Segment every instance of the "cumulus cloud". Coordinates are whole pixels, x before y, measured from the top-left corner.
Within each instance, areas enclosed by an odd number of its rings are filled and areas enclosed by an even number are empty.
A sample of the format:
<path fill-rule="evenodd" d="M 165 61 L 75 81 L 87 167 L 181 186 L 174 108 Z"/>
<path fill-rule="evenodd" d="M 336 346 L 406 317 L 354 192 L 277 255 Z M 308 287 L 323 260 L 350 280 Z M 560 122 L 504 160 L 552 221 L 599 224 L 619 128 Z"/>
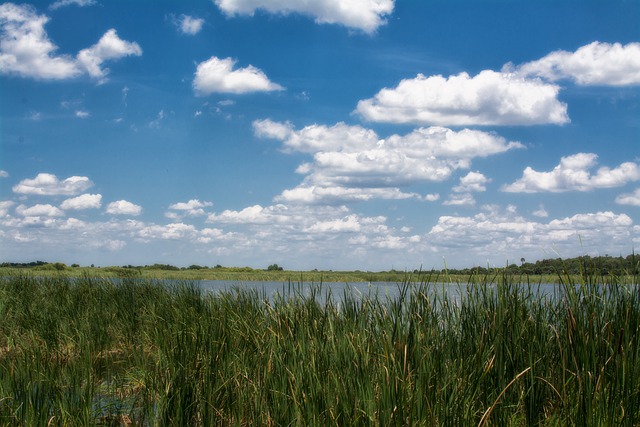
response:
<path fill-rule="evenodd" d="M 204 24 L 204 19 L 182 14 L 178 18 L 174 18 L 173 22 L 182 33 L 188 35 L 195 35 L 200 32 Z"/>
<path fill-rule="evenodd" d="M 90 116 L 90 113 L 86 111 L 82 110 L 79 110 L 75 112 L 75 116 L 82 119 L 87 118 Z"/>
<path fill-rule="evenodd" d="M 4 178 L 9 177 L 9 173 L 3 170 L 0 170 L 0 178 Z"/>
<path fill-rule="evenodd" d="M 36 204 L 36 205 L 29 207 L 22 205 L 16 207 L 16 214 L 26 217 L 59 217 L 64 216 L 64 212 L 58 208 L 49 204 Z"/>
<path fill-rule="evenodd" d="M 376 199 L 397 200 L 413 198 L 418 199 L 423 199 L 423 197 L 416 193 L 406 193 L 396 188 L 349 188 L 337 186 L 321 186 L 302 184 L 294 188 L 285 190 L 279 195 L 274 198 L 275 202 L 282 202 L 308 204 L 318 204 L 323 203 L 332 204 L 336 204 L 352 202 L 361 202 Z"/>
<path fill-rule="evenodd" d="M 102 68 L 102 64 L 106 61 L 111 60 L 115 60 L 132 55 L 137 56 L 142 55 L 142 48 L 136 43 L 123 40 L 119 38 L 115 29 L 109 29 L 101 38 L 97 43 L 89 48 L 81 50 L 77 56 L 78 62 L 83 69 L 92 77 L 99 79 L 104 79 L 109 72 L 108 68 Z"/>
<path fill-rule="evenodd" d="M 633 162 L 625 162 L 615 168 L 601 167 L 593 175 L 590 171 L 597 163 L 597 155 L 592 153 L 580 153 L 562 158 L 559 164 L 550 172 L 539 172 L 529 167 L 524 170 L 522 178 L 511 184 L 503 186 L 502 190 L 506 192 L 520 192 L 525 193 L 548 192 L 589 191 L 594 189 L 619 187 L 627 183 L 640 180 L 640 166 Z"/>
<path fill-rule="evenodd" d="M 636 188 L 634 192 L 620 195 L 614 201 L 618 204 L 625 205 L 640 206 L 640 188 Z"/>
<path fill-rule="evenodd" d="M 102 195 L 98 194 L 83 194 L 83 195 L 65 200 L 61 203 L 60 208 L 64 210 L 76 210 L 93 209 L 97 209 L 101 207 Z"/>
<path fill-rule="evenodd" d="M 92 6 L 98 3 L 94 0 L 58 0 L 49 6 L 50 10 L 55 10 L 64 7 L 73 5 L 81 7 Z"/>
<path fill-rule="evenodd" d="M 516 67 L 508 63 L 503 70 L 508 71 L 514 71 L 519 75 L 527 77 L 532 76 L 540 77 L 550 81 L 556 81 L 566 79 L 573 80 L 577 85 L 623 86 L 640 84 L 640 43 L 636 42 L 625 45 L 618 43 L 611 44 L 595 41 L 572 52 L 560 50 L 551 53 L 538 60 L 532 61 Z"/>
<path fill-rule="evenodd" d="M 145 227 L 138 232 L 137 236 L 143 239 L 153 239 L 172 240 L 176 240 L 195 236 L 197 232 L 196 228 L 192 225 L 181 223 L 173 223 L 165 225 L 152 225 Z"/>
<path fill-rule="evenodd" d="M 142 207 L 125 200 L 121 200 L 109 203 L 107 206 L 106 213 L 114 215 L 124 215 L 137 216 L 142 213 Z"/>
<path fill-rule="evenodd" d="M 242 94 L 254 92 L 267 92 L 283 90 L 283 87 L 270 81 L 263 71 L 251 65 L 245 68 L 233 69 L 237 61 L 231 58 L 220 59 L 214 56 L 208 60 L 201 62 L 197 67 L 193 84 L 193 88 L 197 95 L 203 96 L 213 93 L 225 93 Z"/>
<path fill-rule="evenodd" d="M 486 70 L 473 77 L 463 73 L 446 78 L 440 75 L 427 77 L 421 74 L 412 79 L 404 79 L 394 88 L 385 88 L 378 92 L 373 98 L 359 101 L 355 112 L 368 121 L 381 122 L 463 126 L 474 125 L 514 125 L 563 124 L 568 122 L 567 105 L 557 99 L 559 87 L 536 79 L 527 79 L 512 73 L 503 73 Z"/>
<path fill-rule="evenodd" d="M 27 179 L 23 180 L 18 184 L 13 187 L 13 192 L 18 194 L 35 195 L 67 195 L 65 196 L 75 195 L 83 192 L 94 185 L 87 177 L 79 176 L 72 176 L 61 181 L 54 174 L 44 173 L 40 173 L 33 179 Z"/>
<path fill-rule="evenodd" d="M 463 177 L 460 178 L 460 184 L 452 189 L 455 192 L 482 192 L 486 191 L 486 186 L 484 185 L 492 181 L 481 173 L 472 171 Z"/>
<path fill-rule="evenodd" d="M 186 202 L 180 202 L 169 206 L 170 212 L 166 212 L 165 216 L 172 219 L 178 219 L 184 216 L 202 216 L 206 214 L 205 210 L 203 208 L 212 206 L 213 204 L 210 202 L 202 202 L 197 199 L 193 199 Z"/>
<path fill-rule="evenodd" d="M 460 194 L 454 194 L 450 195 L 448 199 L 443 202 L 443 205 L 454 206 L 475 206 L 476 201 L 471 193 L 464 193 Z"/>
<path fill-rule="evenodd" d="M 460 178 L 460 184 L 452 188 L 454 194 L 450 195 L 448 199 L 442 203 L 445 205 L 456 206 L 475 206 L 476 201 L 471 192 L 482 192 L 486 191 L 486 184 L 492 181 L 481 173 L 472 171 Z"/>
<path fill-rule="evenodd" d="M 318 24 L 338 24 L 367 33 L 373 33 L 379 27 L 385 23 L 385 17 L 393 12 L 394 0 L 357 0 L 345 2 L 339 2 L 332 0 L 316 0 L 312 1 L 300 0 L 283 0 L 275 2 L 267 0 L 214 0 L 215 4 L 227 15 L 253 15 L 258 8 L 272 14 L 281 14 L 298 13 L 313 17 Z"/>
<path fill-rule="evenodd" d="M 502 262 L 511 254 L 518 257 L 532 253 L 539 258 L 543 250 L 555 249 L 565 256 L 576 253 L 576 249 L 581 247 L 579 242 L 583 243 L 585 249 L 593 242 L 600 251 L 614 252 L 628 248 L 628 243 L 632 233 L 633 222 L 629 216 L 608 211 L 592 213 L 583 213 L 547 222 L 538 222 L 529 220 L 520 215 L 513 206 L 503 209 L 492 205 L 483 207 L 480 212 L 472 216 L 441 216 L 436 224 L 425 236 L 439 251 L 449 250 L 453 252 L 464 250 L 486 257 L 488 253 L 503 257 Z"/>
<path fill-rule="evenodd" d="M 0 218 L 2 218 L 8 215 L 9 211 L 9 210 L 15 203 L 12 201 L 0 201 Z"/>
<path fill-rule="evenodd" d="M 141 48 L 134 42 L 128 42 L 120 39 L 113 28 L 108 30 L 96 45 L 80 51 L 76 58 L 66 55 L 56 55 L 57 46 L 49 39 L 44 27 L 50 19 L 44 15 L 38 15 L 33 7 L 26 5 L 17 5 L 10 3 L 0 4 L 0 73 L 17 75 L 23 77 L 47 80 L 58 80 L 78 77 L 86 72 L 92 77 L 104 80 L 109 69 L 101 69 L 103 61 L 119 59 L 125 56 L 142 54 Z"/>
<path fill-rule="evenodd" d="M 469 168 L 473 158 L 490 156 L 523 147 L 520 143 L 510 142 L 492 133 L 466 129 L 457 132 L 450 129 L 440 127 L 420 128 L 406 135 L 394 135 L 381 140 L 374 131 L 357 126 L 349 126 L 341 122 L 333 126 L 313 125 L 297 130 L 289 123 L 279 123 L 268 120 L 254 121 L 255 136 L 280 140 L 285 151 L 313 154 L 313 161 L 301 164 L 296 171 L 305 176 L 303 183 L 294 189 L 286 190 L 275 200 L 282 202 L 318 203 L 323 202 L 332 203 L 367 200 L 374 198 L 393 199 L 413 198 L 433 200 L 434 196 L 424 197 L 412 192 L 404 192 L 399 188 L 422 182 L 439 182 L 448 179 L 454 170 Z"/>
<path fill-rule="evenodd" d="M 43 15 L 38 15 L 33 7 L 26 5 L 16 5 L 12 3 L 5 3 L 0 6 L 0 73 L 7 74 L 13 74 L 23 77 L 57 80 L 70 78 L 78 76 L 81 72 L 78 68 L 75 59 L 66 55 L 56 56 L 57 45 L 50 41 L 44 27 L 50 19 Z"/>
<path fill-rule="evenodd" d="M 540 204 L 539 208 L 535 211 L 532 212 L 532 215 L 537 216 L 535 217 L 545 218 L 549 216 L 548 212 L 547 211 L 544 206 L 545 205 Z"/>

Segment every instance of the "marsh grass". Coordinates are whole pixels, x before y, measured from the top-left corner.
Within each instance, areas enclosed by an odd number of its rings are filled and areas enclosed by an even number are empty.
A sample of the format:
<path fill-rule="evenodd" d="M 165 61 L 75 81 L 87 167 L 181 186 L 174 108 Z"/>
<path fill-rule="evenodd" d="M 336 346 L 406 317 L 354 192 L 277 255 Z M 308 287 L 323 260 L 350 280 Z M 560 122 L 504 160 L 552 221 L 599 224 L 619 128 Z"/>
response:
<path fill-rule="evenodd" d="M 321 283 L 307 291 L 300 285 L 288 283 L 273 299 L 257 291 L 238 288 L 217 294 L 205 294 L 193 283 L 166 284 L 136 277 L 117 281 L 86 276 L 72 279 L 62 276 L 38 277 L 19 275 L 0 278 L 0 425 L 196 425 L 622 425 L 640 425 L 640 303 L 637 277 L 629 283 L 609 278 L 605 286 L 595 277 L 584 275 L 579 282 L 563 274 L 555 295 L 544 295 L 524 277 L 507 274 L 469 277 L 468 284 L 440 283 L 444 277 L 422 273 L 399 284 L 399 295 L 394 298 L 351 293 L 335 295 Z M 457 285 L 462 297 L 454 298 L 445 290 Z"/>

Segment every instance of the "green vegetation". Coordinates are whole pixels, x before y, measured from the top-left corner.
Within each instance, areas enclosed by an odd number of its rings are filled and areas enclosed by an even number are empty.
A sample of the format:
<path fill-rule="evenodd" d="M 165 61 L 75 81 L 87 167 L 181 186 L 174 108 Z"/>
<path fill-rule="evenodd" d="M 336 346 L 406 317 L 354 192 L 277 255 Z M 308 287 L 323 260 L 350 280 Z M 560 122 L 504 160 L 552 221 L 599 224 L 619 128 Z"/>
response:
<path fill-rule="evenodd" d="M 27 270 L 35 272 L 39 275 L 49 275 L 61 272 L 73 277 L 134 277 L 153 279 L 185 280 L 274 281 L 340 282 L 344 283 L 367 282 L 402 282 L 409 272 L 391 269 L 387 271 L 317 271 L 300 271 L 286 270 L 277 264 L 271 264 L 265 269 L 256 269 L 249 267 L 226 267 L 219 265 L 212 267 L 194 265 L 184 268 L 166 264 L 113 266 L 100 268 L 90 267 L 80 267 L 77 263 L 69 267 L 62 263 L 48 263 L 41 261 L 27 263 L 0 263 L 0 274 L 15 274 L 16 270 L 22 271 Z M 612 257 L 607 255 L 595 257 L 585 256 L 567 259 L 547 259 L 530 263 L 521 258 L 520 265 L 512 263 L 504 267 L 484 267 L 480 266 L 457 269 L 431 270 L 432 274 L 442 281 L 464 283 L 471 280 L 485 280 L 489 277 L 499 275 L 505 271 L 517 278 L 525 278 L 531 283 L 561 283 L 561 276 L 571 275 L 573 281 L 579 281 L 582 274 L 599 276 L 603 283 L 607 283 L 613 277 L 629 277 L 638 274 L 638 255 L 632 254 L 625 257 Z M 419 270 L 414 270 L 413 275 L 417 274 Z"/>
<path fill-rule="evenodd" d="M 562 283 L 554 297 L 544 296 L 506 269 L 496 274 L 474 275 L 460 302 L 449 298 L 434 274 L 405 277 L 397 299 L 381 299 L 374 296 L 331 295 L 331 289 L 318 284 L 308 296 L 296 284 L 290 286 L 287 295 L 270 298 L 241 288 L 219 294 L 203 294 L 192 282 L 168 287 L 161 282 L 132 276 L 116 281 L 88 276 L 72 279 L 63 274 L 44 276 L 24 273 L 0 278 L 0 425 L 195 425 L 609 425 L 635 426 L 640 424 L 640 275 L 608 276 L 608 285 L 597 284 L 603 276 L 584 269 L 577 284 L 569 274 L 558 275 Z M 323 295 L 325 304 L 318 304 L 316 296 Z"/>

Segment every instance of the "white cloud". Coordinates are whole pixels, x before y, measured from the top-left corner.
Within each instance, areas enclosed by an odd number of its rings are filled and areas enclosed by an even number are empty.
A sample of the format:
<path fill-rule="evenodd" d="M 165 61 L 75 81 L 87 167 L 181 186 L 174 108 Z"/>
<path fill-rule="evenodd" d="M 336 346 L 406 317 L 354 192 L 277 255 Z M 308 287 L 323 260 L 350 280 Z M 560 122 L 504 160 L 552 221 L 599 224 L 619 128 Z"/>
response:
<path fill-rule="evenodd" d="M 77 197 L 72 198 L 64 200 L 60 206 L 61 209 L 66 210 L 76 210 L 93 209 L 97 209 L 101 207 L 102 195 L 98 194 L 84 194 Z"/>
<path fill-rule="evenodd" d="M 186 202 L 180 202 L 169 206 L 169 210 L 173 211 L 165 214 L 166 217 L 173 219 L 179 219 L 182 215 L 193 216 L 202 216 L 206 214 L 205 210 L 203 208 L 212 206 L 213 204 L 210 202 L 202 202 L 197 199 L 193 199 Z"/>
<path fill-rule="evenodd" d="M 482 192 L 486 191 L 485 183 L 486 184 L 492 181 L 487 178 L 481 173 L 472 171 L 465 176 L 460 178 L 460 185 L 453 188 L 453 192 Z"/>
<path fill-rule="evenodd" d="M 0 219 L 3 218 L 8 215 L 9 210 L 15 203 L 11 201 L 0 201 Z"/>
<path fill-rule="evenodd" d="M 92 6 L 98 3 L 94 0 L 58 0 L 49 6 L 52 11 L 66 6 L 75 5 L 81 7 Z"/>
<path fill-rule="evenodd" d="M 454 170 L 469 168 L 472 158 L 489 156 L 524 146 L 516 142 L 509 142 L 495 134 L 465 129 L 457 132 L 450 129 L 438 127 L 420 128 L 404 136 L 393 135 L 386 139 L 380 139 L 374 131 L 357 126 L 349 126 L 341 122 L 333 126 L 312 125 L 296 131 L 291 123 L 279 123 L 268 120 L 254 121 L 254 131 L 257 136 L 280 140 L 287 152 L 296 151 L 313 154 L 313 162 L 301 164 L 296 171 L 305 176 L 303 183 L 294 189 L 284 191 L 276 200 L 303 203 L 335 203 L 365 200 L 376 198 L 392 199 L 413 198 L 433 200 L 434 196 L 424 197 L 414 193 L 403 192 L 400 188 L 420 182 L 439 182 L 448 179 Z"/>
<path fill-rule="evenodd" d="M 58 80 L 78 77 L 85 72 L 103 82 L 109 69 L 101 69 L 103 61 L 119 59 L 125 56 L 142 54 L 142 50 L 137 43 L 121 40 L 114 29 L 108 30 L 94 46 L 81 50 L 75 58 L 68 55 L 55 55 L 57 47 L 48 37 L 44 26 L 50 19 L 44 15 L 38 15 L 33 7 L 5 3 L 0 6 L 0 73 L 17 75 L 23 77 L 47 80 Z M 87 3 L 75 1 L 76 4 Z"/>
<path fill-rule="evenodd" d="M 111 60 L 116 60 L 124 57 L 133 55 L 138 56 L 142 55 L 142 50 L 138 44 L 134 42 L 130 42 L 120 39 L 117 34 L 115 29 L 109 29 L 101 38 L 97 43 L 89 48 L 81 50 L 78 54 L 77 57 L 79 63 L 91 77 L 104 80 L 110 69 L 102 68 L 103 61 Z"/>
<path fill-rule="evenodd" d="M 569 52 L 561 50 L 553 52 L 538 60 L 526 63 L 515 68 L 515 72 L 523 76 L 537 76 L 552 81 L 567 79 L 573 80 L 576 84 L 587 85 L 623 86 L 640 84 L 640 43 L 636 42 L 625 45 L 618 43 L 611 44 L 596 41 L 590 44 L 581 47 L 574 52 Z M 505 70 L 514 69 L 513 64 L 506 64 Z"/>
<path fill-rule="evenodd" d="M 475 199 L 471 193 L 463 193 L 461 194 L 454 194 L 450 195 L 448 199 L 442 203 L 444 205 L 455 206 L 475 206 L 476 203 Z"/>
<path fill-rule="evenodd" d="M 75 195 L 83 192 L 94 185 L 87 177 L 77 176 L 72 176 L 61 181 L 53 174 L 45 173 L 40 173 L 33 179 L 27 179 L 23 180 L 18 184 L 13 187 L 13 192 L 18 194 L 47 195 Z"/>
<path fill-rule="evenodd" d="M 281 0 L 277 1 L 263 0 L 213 0 L 223 12 L 229 15 L 253 15 L 258 8 L 272 14 L 281 14 L 298 13 L 313 17 L 318 24 L 339 24 L 368 33 L 376 32 L 377 28 L 385 23 L 385 17 L 393 12 L 394 0 L 353 0 L 349 1 L 319 0 L 310 1 L 304 0 Z"/>
<path fill-rule="evenodd" d="M 279 123 L 266 119 L 264 120 L 257 120 L 253 122 L 254 133 L 259 137 L 277 139 L 282 141 L 286 150 L 290 152 L 296 151 L 307 153 L 348 150 L 353 151 L 375 147 L 379 140 L 374 131 L 357 126 L 351 126 L 341 122 L 331 127 L 320 125 L 310 125 L 296 132 L 291 123 Z"/>
<path fill-rule="evenodd" d="M 234 224 L 259 224 L 278 223 L 288 220 L 290 217 L 287 212 L 288 208 L 283 205 L 278 205 L 265 208 L 260 205 L 255 205 L 243 209 L 240 211 L 226 210 L 219 214 L 209 214 L 207 222 Z"/>
<path fill-rule="evenodd" d="M 204 24 L 204 19 L 198 18 L 183 14 L 178 18 L 174 20 L 174 23 L 183 34 L 191 35 L 195 35 L 200 32 Z"/>
<path fill-rule="evenodd" d="M 5 3 L 0 6 L 0 73 L 47 80 L 65 79 L 75 77 L 82 73 L 77 66 L 75 59 L 67 55 L 55 56 L 57 46 L 50 41 L 44 27 L 50 19 L 43 15 L 38 15 L 33 7 L 26 5 L 16 5 L 12 3 Z"/>
<path fill-rule="evenodd" d="M 221 59 L 214 56 L 207 60 L 198 64 L 193 83 L 193 88 L 197 95 L 207 95 L 213 93 L 226 93 L 241 94 L 253 92 L 266 92 L 283 90 L 283 87 L 270 81 L 266 75 L 259 69 L 251 65 L 245 68 L 234 69 L 236 61 L 231 58 Z"/>
<path fill-rule="evenodd" d="M 397 200 L 410 198 L 423 199 L 419 194 L 413 193 L 405 193 L 396 188 L 349 188 L 337 186 L 319 186 L 302 184 L 292 189 L 284 190 L 280 195 L 275 197 L 275 202 L 282 202 L 308 204 L 336 204 L 352 202 L 360 202 L 375 199 Z"/>
<path fill-rule="evenodd" d="M 502 190 L 506 192 L 519 192 L 526 193 L 549 192 L 585 191 L 601 188 L 609 188 L 618 187 L 627 183 L 640 180 L 640 166 L 632 162 L 626 162 L 613 169 L 606 167 L 599 168 L 594 175 L 590 171 L 597 163 L 597 155 L 592 153 L 579 153 L 566 157 L 562 157 L 559 165 L 549 172 L 539 172 L 529 167 L 524 170 L 522 178 L 511 184 L 503 186 Z"/>
<path fill-rule="evenodd" d="M 153 128 L 159 128 L 166 116 L 164 110 L 160 110 L 155 119 L 151 121 L 148 123 L 148 127 Z"/>
<path fill-rule="evenodd" d="M 182 239 L 195 236 L 197 232 L 194 226 L 181 223 L 172 223 L 165 225 L 153 225 L 145 227 L 138 232 L 137 236 L 143 239 L 151 239 L 174 240 Z"/>
<path fill-rule="evenodd" d="M 486 70 L 473 77 L 465 73 L 447 78 L 438 75 L 426 77 L 420 73 L 415 79 L 404 79 L 394 88 L 385 88 L 378 92 L 373 98 L 359 101 L 356 110 L 364 119 L 377 122 L 407 123 L 462 126 L 473 125 L 514 125 L 563 124 L 568 122 L 567 105 L 557 99 L 559 87 L 542 81 L 523 78 L 516 75 Z"/>
<path fill-rule="evenodd" d="M 640 206 L 640 188 L 638 188 L 632 193 L 622 194 L 615 198 L 615 202 L 618 204 L 625 205 Z"/>
<path fill-rule="evenodd" d="M 64 216 L 64 212 L 58 208 L 53 206 L 49 204 L 37 204 L 31 207 L 27 207 L 23 205 L 16 207 L 16 214 L 26 217 L 59 217 Z"/>
<path fill-rule="evenodd" d="M 532 212 L 532 215 L 537 216 L 535 217 L 545 218 L 549 216 L 549 215 L 544 206 L 545 205 L 540 204 L 539 209 L 535 210 L 537 211 Z"/>
<path fill-rule="evenodd" d="M 106 210 L 106 213 L 114 215 L 125 215 L 138 216 L 143 212 L 141 207 L 130 202 L 125 200 L 120 200 L 115 202 L 109 203 Z"/>
<path fill-rule="evenodd" d="M 578 251 L 588 249 L 591 244 L 595 244 L 595 249 L 604 253 L 614 253 L 628 248 L 633 226 L 631 218 L 624 214 L 616 214 L 612 212 L 603 212 L 579 214 L 545 223 L 528 220 L 518 214 L 514 207 L 502 210 L 495 206 L 485 206 L 480 213 L 470 216 L 442 216 L 427 234 L 425 239 L 432 243 L 438 251 L 450 251 L 455 254 L 463 251 L 485 257 L 490 256 L 496 257 L 503 262 L 511 256 L 519 258 L 524 255 L 539 258 L 543 251 L 552 249 L 564 256 L 570 256 Z"/>
<path fill-rule="evenodd" d="M 0 178 L 4 178 L 9 177 L 9 173 L 3 170 L 0 170 Z"/>
<path fill-rule="evenodd" d="M 80 110 L 79 110 L 75 112 L 75 116 L 82 119 L 87 118 L 90 116 L 90 113 L 86 111 Z"/>

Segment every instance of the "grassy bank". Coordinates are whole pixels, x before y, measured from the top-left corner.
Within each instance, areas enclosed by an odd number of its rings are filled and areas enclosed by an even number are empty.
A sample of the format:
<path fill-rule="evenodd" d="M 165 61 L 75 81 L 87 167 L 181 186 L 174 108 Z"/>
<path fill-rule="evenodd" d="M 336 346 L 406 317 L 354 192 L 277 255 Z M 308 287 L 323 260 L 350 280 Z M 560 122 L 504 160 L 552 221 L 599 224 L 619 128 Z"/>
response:
<path fill-rule="evenodd" d="M 636 276 L 631 284 L 616 280 L 602 288 L 593 276 L 584 276 L 577 284 L 567 275 L 555 299 L 545 298 L 509 274 L 485 277 L 468 290 L 460 304 L 439 295 L 431 275 L 404 281 L 403 296 L 394 300 L 328 295 L 326 305 L 318 306 L 313 296 L 300 295 L 293 286 L 289 295 L 273 300 L 240 289 L 213 296 L 203 294 L 189 282 L 169 288 L 149 279 L 129 278 L 117 283 L 87 276 L 72 280 L 64 276 L 39 277 L 23 275 L 0 278 L 0 425 L 306 425 L 640 425 L 640 303 Z M 315 292 L 331 292 L 319 286 Z"/>

